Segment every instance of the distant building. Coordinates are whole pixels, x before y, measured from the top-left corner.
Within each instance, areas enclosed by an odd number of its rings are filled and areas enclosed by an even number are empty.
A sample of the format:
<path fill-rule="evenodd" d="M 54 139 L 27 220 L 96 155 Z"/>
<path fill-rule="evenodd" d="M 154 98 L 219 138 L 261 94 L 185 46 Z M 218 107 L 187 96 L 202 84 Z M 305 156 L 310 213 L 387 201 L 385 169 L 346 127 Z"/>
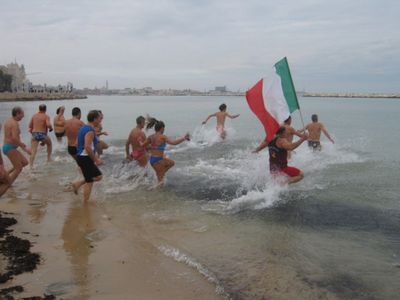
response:
<path fill-rule="evenodd" d="M 228 91 L 227 90 L 226 86 L 216 86 L 215 89 L 216 92 L 220 92 L 224 93 Z"/>
<path fill-rule="evenodd" d="M 4 73 L 12 76 L 11 90 L 14 92 L 25 92 L 29 91 L 29 89 L 31 85 L 30 81 L 27 79 L 24 65 L 22 63 L 21 67 L 16 61 L 5 66 L 1 66 L 1 69 Z"/>

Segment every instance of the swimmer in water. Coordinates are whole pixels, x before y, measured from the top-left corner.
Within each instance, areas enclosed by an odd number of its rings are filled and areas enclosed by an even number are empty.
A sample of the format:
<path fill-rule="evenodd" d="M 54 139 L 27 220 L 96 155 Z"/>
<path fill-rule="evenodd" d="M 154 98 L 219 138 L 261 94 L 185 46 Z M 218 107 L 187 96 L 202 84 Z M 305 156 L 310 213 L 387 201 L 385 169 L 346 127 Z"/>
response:
<path fill-rule="evenodd" d="M 227 112 L 226 111 L 227 107 L 226 104 L 222 104 L 218 107 L 220 111 L 215 113 L 208 116 L 206 120 L 201 123 L 205 125 L 210 118 L 215 117 L 216 117 L 217 121 L 217 124 L 216 129 L 218 133 L 222 139 L 226 139 L 225 121 L 227 116 L 231 119 L 237 118 L 241 114 L 231 115 Z"/>

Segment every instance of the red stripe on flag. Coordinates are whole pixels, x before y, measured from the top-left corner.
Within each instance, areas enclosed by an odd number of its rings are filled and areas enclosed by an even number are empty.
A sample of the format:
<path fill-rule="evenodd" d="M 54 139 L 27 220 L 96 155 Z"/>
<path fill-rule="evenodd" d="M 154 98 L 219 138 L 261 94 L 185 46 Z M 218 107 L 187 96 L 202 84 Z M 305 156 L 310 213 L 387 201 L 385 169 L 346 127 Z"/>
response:
<path fill-rule="evenodd" d="M 279 124 L 269 113 L 266 108 L 264 104 L 263 93 L 263 79 L 262 79 L 253 86 L 253 87 L 246 92 L 246 98 L 249 106 L 252 111 L 256 115 L 263 125 L 266 133 L 266 141 L 268 142 L 272 140 L 275 134 L 279 128 Z"/>

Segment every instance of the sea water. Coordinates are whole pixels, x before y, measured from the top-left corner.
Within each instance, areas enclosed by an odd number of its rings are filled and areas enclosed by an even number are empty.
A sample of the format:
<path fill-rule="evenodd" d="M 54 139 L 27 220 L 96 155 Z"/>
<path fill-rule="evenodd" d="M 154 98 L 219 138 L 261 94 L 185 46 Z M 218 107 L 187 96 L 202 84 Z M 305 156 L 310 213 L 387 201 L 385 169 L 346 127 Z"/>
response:
<path fill-rule="evenodd" d="M 400 167 L 397 117 L 400 110 L 400 100 L 378 99 L 347 99 L 299 98 L 302 116 L 297 112 L 293 114 L 295 128 L 302 128 L 301 116 L 307 124 L 312 114 L 317 114 L 335 140 L 333 145 L 322 135 L 322 152 L 312 153 L 305 144 L 296 149 L 290 164 L 303 170 L 305 177 L 302 182 L 289 186 L 280 184 L 269 175 L 268 156 L 267 149 L 255 155 L 251 153 L 265 137 L 262 126 L 249 109 L 244 97 L 164 97 L 92 96 L 85 100 L 52 101 L 46 102 L 49 114 L 53 117 L 58 106 L 66 106 L 66 118 L 70 118 L 70 111 L 75 106 L 81 107 L 83 120 L 90 109 L 100 109 L 104 114 L 103 129 L 109 133 L 103 138 L 110 146 L 102 158 L 105 162 L 101 169 L 104 175 L 104 181 L 96 183 L 92 198 L 105 206 L 108 216 L 121 233 L 128 235 L 131 226 L 140 226 L 148 240 L 163 254 L 198 271 L 214 284 L 218 293 L 232 299 L 351 299 L 398 299 L 400 292 Z M 164 121 L 166 125 L 165 132 L 172 139 L 191 133 L 191 141 L 177 146 L 168 146 L 166 154 L 177 163 L 168 173 L 165 187 L 159 190 L 151 190 L 156 180 L 152 168 L 141 169 L 135 164 L 125 162 L 125 142 L 137 116 L 147 114 Z M 60 189 L 77 176 L 76 169 L 66 150 L 65 141 L 59 145 L 52 134 L 55 161 L 47 171 L 53 176 L 59 176 Z M 208 115 L 217 111 L 220 103 L 226 103 L 230 114 L 240 113 L 240 117 L 226 122 L 228 135 L 225 141 L 220 140 L 215 130 L 215 119 L 211 119 L 204 127 L 201 123 Z M 20 105 L 25 111 L 25 117 L 20 124 L 24 141 L 29 142 L 27 124 L 40 102 L 19 102 L 15 103 L 1 103 L 0 122 L 4 122 L 14 105 Z M 46 159 L 42 149 L 36 160 L 35 180 L 47 180 L 40 164 Z"/>

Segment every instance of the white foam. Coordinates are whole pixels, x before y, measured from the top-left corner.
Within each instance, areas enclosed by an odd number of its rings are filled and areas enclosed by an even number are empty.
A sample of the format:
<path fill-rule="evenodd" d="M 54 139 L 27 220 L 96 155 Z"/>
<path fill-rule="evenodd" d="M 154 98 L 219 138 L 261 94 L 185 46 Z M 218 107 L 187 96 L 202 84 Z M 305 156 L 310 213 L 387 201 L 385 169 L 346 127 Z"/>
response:
<path fill-rule="evenodd" d="M 173 148 L 168 149 L 168 152 L 171 153 L 183 152 L 190 149 L 201 149 L 212 146 L 217 143 L 223 141 L 219 134 L 215 128 L 209 128 L 205 126 L 197 126 L 191 135 L 191 139 L 190 141 Z M 234 128 L 230 127 L 225 128 L 227 134 L 225 139 L 232 139 L 236 136 L 236 132 Z"/>
<path fill-rule="evenodd" d="M 128 162 L 124 161 L 115 165 L 113 168 L 111 176 L 107 178 L 105 193 L 112 194 L 131 191 L 136 189 L 139 187 L 146 187 L 151 186 L 154 182 L 154 172 L 148 165 L 144 168 L 140 167 L 136 161 Z"/>
<path fill-rule="evenodd" d="M 168 246 L 162 245 L 158 247 L 159 251 L 163 253 L 165 256 L 173 258 L 175 261 L 179 262 L 184 263 L 194 269 L 195 269 L 209 281 L 216 285 L 216 294 L 223 295 L 225 299 L 229 299 L 228 295 L 225 293 L 224 289 L 219 282 L 215 275 L 202 265 L 193 258 L 182 252 L 178 249 Z"/>
<path fill-rule="evenodd" d="M 202 176 L 212 180 L 217 180 L 222 183 L 228 180 L 233 180 L 238 183 L 236 194 L 238 195 L 231 200 L 221 199 L 207 203 L 201 207 L 205 210 L 223 214 L 228 213 L 235 213 L 242 210 L 249 209 L 258 209 L 267 208 L 273 206 L 281 201 L 282 194 L 290 190 L 306 191 L 325 188 L 330 182 L 321 181 L 320 172 L 324 171 L 332 165 L 355 163 L 360 163 L 364 161 L 359 155 L 347 149 L 346 146 L 339 145 L 325 144 L 322 152 L 312 152 L 305 146 L 300 147 L 293 155 L 289 163 L 290 166 L 294 166 L 302 170 L 305 174 L 305 179 L 300 183 L 292 185 L 289 187 L 272 178 L 269 172 L 269 164 L 268 149 L 258 154 L 251 154 L 252 148 L 244 150 L 234 150 L 225 157 L 207 161 L 199 160 L 193 165 L 184 167 L 179 170 L 187 175 Z"/>

